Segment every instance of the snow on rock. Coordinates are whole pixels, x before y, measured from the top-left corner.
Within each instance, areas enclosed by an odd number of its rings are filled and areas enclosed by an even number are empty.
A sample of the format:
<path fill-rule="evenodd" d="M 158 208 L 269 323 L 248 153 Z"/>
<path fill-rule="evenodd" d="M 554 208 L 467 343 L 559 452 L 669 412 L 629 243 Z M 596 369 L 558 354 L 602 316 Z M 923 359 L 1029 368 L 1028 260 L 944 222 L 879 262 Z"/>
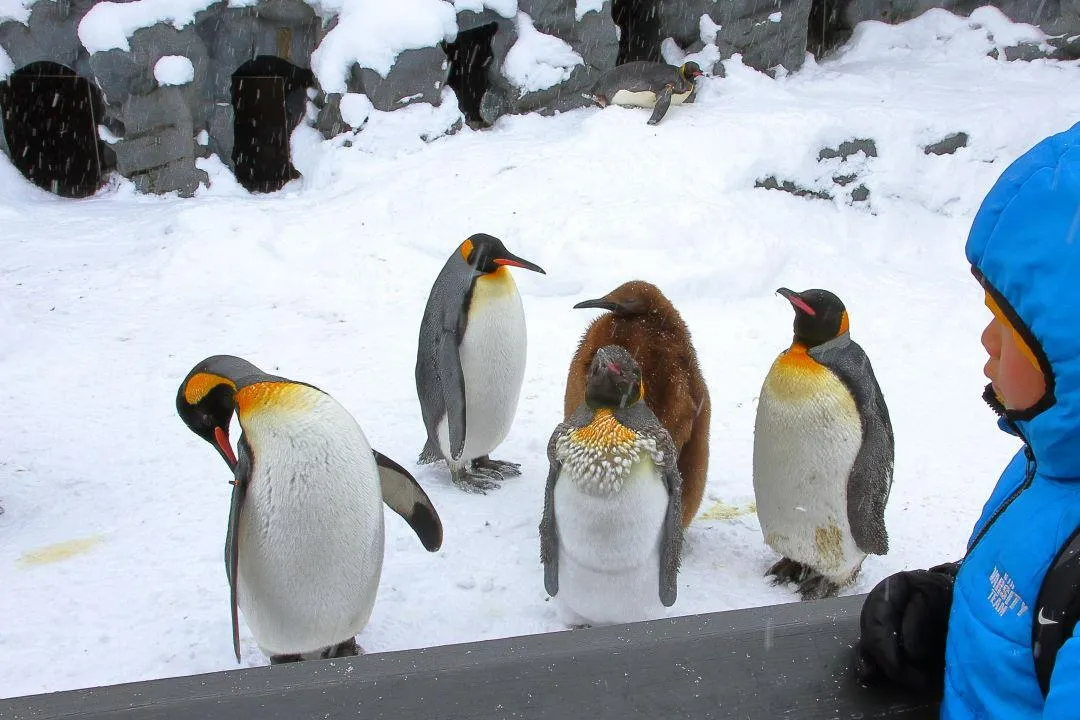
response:
<path fill-rule="evenodd" d="M 15 21 L 26 25 L 30 15 L 30 9 L 36 0 L 0 0 L 0 23 L 8 21 Z"/>
<path fill-rule="evenodd" d="M 357 93 L 346 93 L 341 97 L 340 104 L 340 111 L 342 119 L 353 128 L 360 128 L 367 120 L 374 109 L 374 106 L 366 95 Z"/>
<path fill-rule="evenodd" d="M 906 22 L 891 25 L 876 21 L 860 22 L 854 30 L 851 40 L 838 51 L 835 59 L 849 61 L 877 56 L 884 51 L 902 51 L 934 54 L 942 59 L 966 59 L 977 53 L 986 54 L 993 50 L 1000 50 L 1025 42 L 1043 44 L 1047 36 L 1034 26 L 1011 22 L 996 8 L 988 6 L 974 10 L 969 17 L 960 17 L 942 9 L 932 9 Z"/>
<path fill-rule="evenodd" d="M 577 0 L 575 8 L 575 18 L 580 21 L 584 16 L 586 14 L 590 12 L 600 12 L 603 8 L 605 0 Z"/>
<path fill-rule="evenodd" d="M 517 13 L 516 24 L 518 38 L 507 54 L 502 69 L 503 75 L 519 88 L 521 95 L 551 87 L 569 78 L 575 66 L 583 64 L 583 58 L 567 43 L 561 39 L 541 32 L 534 27 L 532 19 L 526 13 Z"/>
<path fill-rule="evenodd" d="M 518 11 L 517 0 L 453 0 L 454 7 L 457 12 L 470 11 L 478 13 L 483 12 L 485 8 L 490 9 L 505 18 L 513 18 Z"/>
<path fill-rule="evenodd" d="M 707 13 L 703 13 L 699 19 L 699 38 L 702 43 L 707 44 L 711 44 L 716 42 L 717 35 L 723 26 L 717 23 Z"/>
<path fill-rule="evenodd" d="M 781 22 L 782 18 L 782 11 L 777 11 L 772 13 L 768 17 L 769 22 L 777 23 Z"/>
<path fill-rule="evenodd" d="M 328 93 L 344 93 L 351 68 L 354 63 L 372 70 L 384 78 L 388 76 L 397 56 L 404 50 L 434 46 L 445 40 L 451 41 L 456 37 L 457 27 L 454 6 L 442 0 L 324 0 L 319 4 L 323 12 L 339 11 L 337 25 L 326 36 L 312 55 L 311 66 L 323 90 Z"/>
<path fill-rule="evenodd" d="M 679 66 L 683 63 L 683 59 L 687 54 L 672 37 L 666 37 L 661 44 L 661 55 L 664 61 L 669 64 L 675 66 Z"/>
<path fill-rule="evenodd" d="M 209 142 L 209 134 L 207 130 L 203 129 L 197 134 L 196 139 L 197 144 L 201 146 L 207 146 Z"/>
<path fill-rule="evenodd" d="M 15 69 L 14 64 L 10 57 L 2 47 L 0 47 L 0 80 L 6 79 Z"/>
<path fill-rule="evenodd" d="M 154 76 L 159 85 L 163 86 L 174 85 L 184 85 L 194 80 L 194 67 L 189 58 L 182 56 L 162 56 L 154 66 Z"/>
<path fill-rule="evenodd" d="M 135 0 L 131 2 L 102 2 L 94 5 L 78 24 L 78 36 L 83 45 L 91 54 L 112 49 L 130 50 L 129 39 L 136 30 L 160 23 L 167 23 L 179 29 L 194 21 L 195 15 L 212 4 L 213 0 Z"/>

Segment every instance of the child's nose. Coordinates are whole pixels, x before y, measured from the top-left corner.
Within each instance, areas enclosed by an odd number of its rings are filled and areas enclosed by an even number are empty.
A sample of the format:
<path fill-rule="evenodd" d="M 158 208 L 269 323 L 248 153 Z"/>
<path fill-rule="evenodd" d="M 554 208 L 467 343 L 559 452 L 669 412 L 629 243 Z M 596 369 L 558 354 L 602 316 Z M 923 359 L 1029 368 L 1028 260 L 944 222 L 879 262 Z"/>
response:
<path fill-rule="evenodd" d="M 981 335 L 981 341 L 983 346 L 987 353 L 993 357 L 997 357 L 1000 353 L 1002 341 L 1001 336 L 1001 323 L 995 318 L 988 323 Z"/>

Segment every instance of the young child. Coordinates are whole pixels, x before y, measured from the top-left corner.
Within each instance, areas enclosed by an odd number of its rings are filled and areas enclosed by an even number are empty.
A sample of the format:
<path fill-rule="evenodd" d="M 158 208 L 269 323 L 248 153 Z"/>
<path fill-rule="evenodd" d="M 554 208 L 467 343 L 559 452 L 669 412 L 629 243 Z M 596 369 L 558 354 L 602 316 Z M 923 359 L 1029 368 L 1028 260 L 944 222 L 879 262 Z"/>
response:
<path fill-rule="evenodd" d="M 862 610 L 857 670 L 866 681 L 890 681 L 907 687 L 942 690 L 941 718 L 1080 718 L 1080 637 L 1069 629 L 1057 654 L 1045 698 L 1037 678 L 1032 642 L 1040 623 L 1058 623 L 1035 610 L 1042 582 L 1051 563 L 1080 525 L 1080 128 L 1080 123 L 1037 144 L 1006 169 L 983 201 L 970 230 L 965 251 L 975 277 L 981 283 L 992 318 L 981 337 L 989 358 L 983 370 L 991 381 L 983 397 L 998 412 L 1000 428 L 1018 437 L 1024 444 L 1005 469 L 974 528 L 962 560 L 926 570 L 904 571 L 886 578 L 869 593 Z"/>

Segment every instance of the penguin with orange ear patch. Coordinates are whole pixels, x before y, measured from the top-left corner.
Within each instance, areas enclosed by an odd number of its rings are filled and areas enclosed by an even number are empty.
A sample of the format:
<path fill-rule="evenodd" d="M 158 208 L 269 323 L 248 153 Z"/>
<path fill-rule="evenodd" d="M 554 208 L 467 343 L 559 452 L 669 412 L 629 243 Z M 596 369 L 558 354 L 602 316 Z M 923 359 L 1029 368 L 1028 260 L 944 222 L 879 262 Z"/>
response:
<path fill-rule="evenodd" d="M 418 461 L 424 465 L 444 458 L 449 466 L 453 483 L 465 491 L 482 493 L 497 488 L 503 478 L 521 474 L 518 463 L 492 459 L 490 455 L 506 438 L 515 416 L 527 358 L 527 340 L 524 307 L 509 268 L 514 267 L 544 274 L 543 268 L 511 253 L 497 237 L 478 232 L 465 239 L 450 256 L 433 284 L 421 323 L 415 369 L 416 388 L 427 436 Z"/>
<path fill-rule="evenodd" d="M 710 396 L 702 374 L 688 328 L 674 306 L 654 284 L 638 280 L 622 284 L 601 298 L 579 302 L 574 308 L 597 308 L 609 311 L 592 322 L 579 343 L 568 372 L 564 401 L 564 417 L 568 419 L 584 399 L 589 367 L 598 348 L 612 343 L 627 349 L 640 367 L 649 407 L 670 435 L 678 456 L 678 468 L 682 478 L 681 521 L 684 528 L 690 524 L 702 501 L 708 469 L 711 411 Z"/>
<path fill-rule="evenodd" d="M 783 557 L 766 572 L 778 582 L 795 582 L 804 601 L 833 596 L 855 580 L 867 554 L 885 555 L 889 549 L 884 514 L 891 488 L 894 462 L 894 437 L 887 406 L 866 353 L 850 336 L 848 314 L 842 301 L 828 290 L 814 289 L 797 293 L 784 287 L 776 291 L 788 300 L 796 313 L 792 345 L 775 360 L 761 388 L 757 409 L 753 455 L 753 480 L 759 520 L 766 544 Z"/>
<path fill-rule="evenodd" d="M 234 652 L 240 661 L 238 611 L 242 611 L 254 638 L 273 664 L 315 657 L 342 657 L 359 654 L 354 636 L 366 625 L 375 600 L 383 561 L 384 538 L 383 501 L 408 522 L 428 551 L 438 551 L 442 541 L 442 524 L 427 495 L 404 468 L 372 448 L 354 418 L 328 394 L 310 385 L 265 373 L 242 358 L 217 354 L 198 363 L 182 381 L 175 400 L 178 413 L 188 428 L 214 446 L 233 472 L 234 478 L 225 549 L 226 575 L 229 583 Z M 235 411 L 242 429 L 235 454 L 227 433 Z"/>

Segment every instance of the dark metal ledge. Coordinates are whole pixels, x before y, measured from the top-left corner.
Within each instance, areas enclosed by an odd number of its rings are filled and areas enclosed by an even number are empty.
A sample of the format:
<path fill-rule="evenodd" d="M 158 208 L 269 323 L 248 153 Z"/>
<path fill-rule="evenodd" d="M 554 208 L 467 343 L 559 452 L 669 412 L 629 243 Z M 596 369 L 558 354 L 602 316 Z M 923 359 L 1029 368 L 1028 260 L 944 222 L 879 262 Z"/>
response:
<path fill-rule="evenodd" d="M 938 718 L 937 704 L 929 699 L 861 687 L 850 671 L 863 595 L 810 603 L 797 603 L 668 619 L 630 625 L 524 636 L 490 641 L 370 655 L 348 660 L 328 660 L 248 669 L 0 700 L 0 719 L 35 720 L 46 718 L 180 720 L 283 720 L 361 718 L 365 720 L 549 718 L 555 720 L 604 720 L 690 718 L 778 719 L 901 718 L 916 720 Z"/>

